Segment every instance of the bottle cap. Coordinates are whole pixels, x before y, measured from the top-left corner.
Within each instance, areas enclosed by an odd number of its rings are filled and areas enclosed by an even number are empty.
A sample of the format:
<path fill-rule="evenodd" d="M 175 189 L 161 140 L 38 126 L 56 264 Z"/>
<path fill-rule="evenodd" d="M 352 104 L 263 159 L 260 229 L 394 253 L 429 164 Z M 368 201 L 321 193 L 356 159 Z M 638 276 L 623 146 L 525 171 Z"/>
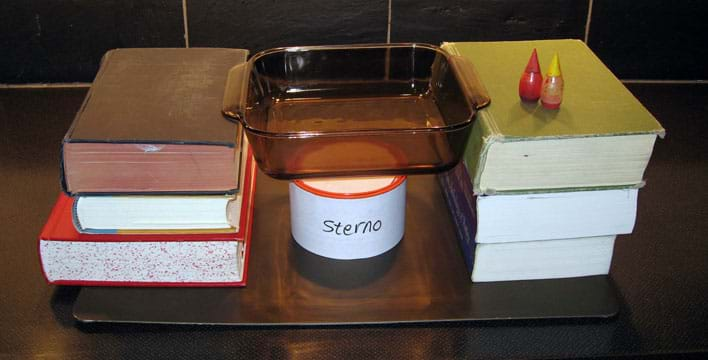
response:
<path fill-rule="evenodd" d="M 534 48 L 525 70 L 526 73 L 541 73 L 536 49 Z"/>
<path fill-rule="evenodd" d="M 559 62 L 559 58 L 557 53 L 555 53 L 550 64 L 549 69 L 548 67 L 547 77 L 556 77 L 561 76 L 561 71 Z"/>

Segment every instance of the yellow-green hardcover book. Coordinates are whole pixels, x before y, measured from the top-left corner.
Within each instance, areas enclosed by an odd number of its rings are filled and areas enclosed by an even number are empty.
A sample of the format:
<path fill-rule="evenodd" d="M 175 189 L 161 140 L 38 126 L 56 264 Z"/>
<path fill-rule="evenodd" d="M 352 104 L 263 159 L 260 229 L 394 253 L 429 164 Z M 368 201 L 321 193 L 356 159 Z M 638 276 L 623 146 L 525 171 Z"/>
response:
<path fill-rule="evenodd" d="M 479 111 L 465 152 L 464 161 L 470 171 L 475 195 L 525 191 L 556 191 L 560 189 L 584 189 L 610 187 L 640 186 L 657 136 L 664 137 L 665 131 L 659 123 L 582 41 L 574 40 L 541 40 L 536 41 L 480 42 L 443 43 L 442 47 L 451 54 L 463 56 L 473 63 L 492 100 L 489 106 Z M 555 53 L 559 55 L 565 86 L 560 110 L 544 109 L 539 102 L 522 102 L 518 94 L 519 79 L 534 48 L 537 49 L 542 70 L 546 69 Z"/>

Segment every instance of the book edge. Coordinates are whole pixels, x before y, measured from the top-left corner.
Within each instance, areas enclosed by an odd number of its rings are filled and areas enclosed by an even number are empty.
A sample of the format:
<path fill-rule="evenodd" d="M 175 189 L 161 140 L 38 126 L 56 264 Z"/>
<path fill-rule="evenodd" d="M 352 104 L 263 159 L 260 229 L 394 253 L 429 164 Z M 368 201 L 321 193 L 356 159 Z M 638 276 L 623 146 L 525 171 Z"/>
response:
<path fill-rule="evenodd" d="M 252 175 L 247 181 L 250 185 L 245 187 L 250 189 L 248 195 L 244 197 L 244 205 L 246 212 L 243 218 L 244 224 L 242 237 L 230 234 L 234 236 L 226 240 L 220 239 L 200 240 L 194 239 L 182 241 L 218 241 L 233 242 L 242 246 L 241 253 L 237 255 L 240 268 L 241 280 L 233 282 L 147 282 L 123 281 L 97 281 L 75 280 L 50 280 L 44 265 L 44 258 L 41 248 L 42 241 L 71 241 L 86 242 L 86 240 L 56 239 L 51 239 L 50 233 L 58 224 L 60 214 L 68 206 L 73 203 L 72 198 L 61 192 L 37 241 L 37 249 L 39 257 L 40 268 L 46 283 L 52 285 L 99 286 L 122 286 L 145 287 L 240 287 L 246 285 L 250 255 L 250 244 L 252 236 L 252 232 L 255 202 L 256 174 L 256 164 L 250 155 L 250 168 Z M 128 235 L 114 234 L 121 237 L 110 241 L 93 240 L 93 242 L 122 242 L 134 235 Z M 156 239 L 141 241 L 181 241 L 174 239 L 170 240 L 164 239 L 160 240 Z"/>
<path fill-rule="evenodd" d="M 616 243 L 617 235 L 607 235 L 605 236 L 599 236 L 564 239 L 543 240 L 518 242 L 514 243 L 497 243 L 477 244 L 476 249 L 475 256 L 479 255 L 478 252 L 483 248 L 503 247 L 512 245 L 518 243 L 539 243 L 548 242 L 561 242 L 571 240 L 587 240 L 596 238 L 598 241 L 611 239 L 609 246 L 609 259 L 606 270 L 601 273 L 591 273 L 568 276 L 538 277 L 512 278 L 497 280 L 480 280 L 479 271 L 475 274 L 474 270 L 479 268 L 474 268 L 471 277 L 473 283 L 503 282 L 514 281 L 526 281 L 545 280 L 571 278 L 576 278 L 589 276 L 608 275 L 610 270 L 612 261 L 614 254 L 614 247 Z M 478 278 L 474 279 L 476 274 Z"/>

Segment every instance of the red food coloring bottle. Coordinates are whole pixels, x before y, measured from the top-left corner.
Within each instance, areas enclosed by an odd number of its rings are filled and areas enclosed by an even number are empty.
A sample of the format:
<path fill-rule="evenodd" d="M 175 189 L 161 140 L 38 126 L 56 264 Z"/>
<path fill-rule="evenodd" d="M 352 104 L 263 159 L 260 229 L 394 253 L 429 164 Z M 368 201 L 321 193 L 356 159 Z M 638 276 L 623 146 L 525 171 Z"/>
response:
<path fill-rule="evenodd" d="M 536 49 L 534 49 L 528 62 L 524 72 L 521 76 L 519 83 L 519 97 L 524 101 L 536 102 L 540 97 L 543 82 L 543 78 L 540 69 Z"/>

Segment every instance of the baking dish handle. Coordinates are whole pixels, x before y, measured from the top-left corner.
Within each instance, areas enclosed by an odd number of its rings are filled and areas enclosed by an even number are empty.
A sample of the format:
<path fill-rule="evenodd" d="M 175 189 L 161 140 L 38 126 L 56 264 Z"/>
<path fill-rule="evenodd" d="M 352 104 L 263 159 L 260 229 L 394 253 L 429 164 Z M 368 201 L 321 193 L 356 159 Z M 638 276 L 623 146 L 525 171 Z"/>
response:
<path fill-rule="evenodd" d="M 246 100 L 246 87 L 248 78 L 246 72 L 248 68 L 248 63 L 243 63 L 235 66 L 229 70 L 227 77 L 224 94 L 222 108 L 222 112 L 226 117 L 243 123 L 243 112 Z"/>
<path fill-rule="evenodd" d="M 454 55 L 450 55 L 450 62 L 459 76 L 458 80 L 462 85 L 463 89 L 462 90 L 473 108 L 478 110 L 488 105 L 491 100 L 485 87 L 481 81 L 473 65 L 465 57 Z"/>

